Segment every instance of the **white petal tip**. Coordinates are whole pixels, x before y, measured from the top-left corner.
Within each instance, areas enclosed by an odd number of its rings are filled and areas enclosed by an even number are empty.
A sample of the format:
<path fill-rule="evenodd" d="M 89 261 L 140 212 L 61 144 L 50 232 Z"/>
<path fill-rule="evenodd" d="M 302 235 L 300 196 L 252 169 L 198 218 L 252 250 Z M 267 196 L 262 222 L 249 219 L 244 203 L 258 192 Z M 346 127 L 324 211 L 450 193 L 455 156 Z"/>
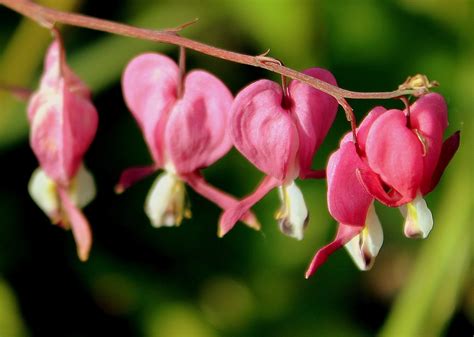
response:
<path fill-rule="evenodd" d="M 184 218 L 190 218 L 190 212 L 186 207 L 185 202 L 186 200 L 184 183 L 173 174 L 174 173 L 165 172 L 156 179 L 147 197 L 145 204 L 145 211 L 153 227 L 157 228 L 179 226 Z"/>
<path fill-rule="evenodd" d="M 309 222 L 309 214 L 301 191 L 293 181 L 292 183 L 279 187 L 279 193 L 282 205 L 276 215 L 281 233 L 296 239 L 297 240 L 303 240 L 304 236 L 304 231 Z"/>
<path fill-rule="evenodd" d="M 383 231 L 374 207 L 372 203 L 367 213 L 365 226 L 360 233 L 349 241 L 345 246 L 357 267 L 362 271 L 366 271 L 371 269 L 375 261 L 375 259 L 383 243 Z"/>
<path fill-rule="evenodd" d="M 427 238 L 433 227 L 433 220 L 431 212 L 427 206 L 426 202 L 419 193 L 415 199 L 405 205 L 400 206 L 400 210 L 405 218 L 404 229 L 404 233 L 406 237 L 416 239 L 423 239 Z"/>
<path fill-rule="evenodd" d="M 28 190 L 31 197 L 40 208 L 51 220 L 53 224 L 59 223 L 61 220 L 59 202 L 59 198 L 56 185 L 53 180 L 48 177 L 42 168 L 37 168 L 33 173 L 29 182 L 28 186 Z"/>

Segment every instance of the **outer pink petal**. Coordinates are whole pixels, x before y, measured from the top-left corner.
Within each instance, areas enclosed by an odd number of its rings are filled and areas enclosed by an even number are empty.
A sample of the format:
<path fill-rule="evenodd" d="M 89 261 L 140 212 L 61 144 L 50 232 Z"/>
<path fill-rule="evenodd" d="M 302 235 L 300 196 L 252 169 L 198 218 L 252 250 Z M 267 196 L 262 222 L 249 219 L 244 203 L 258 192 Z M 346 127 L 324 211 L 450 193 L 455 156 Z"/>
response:
<path fill-rule="evenodd" d="M 357 154 L 355 146 L 353 142 L 348 142 L 341 145 L 340 149 L 331 155 L 328 163 L 327 172 L 328 193 L 327 195 L 329 212 L 338 222 L 354 226 L 362 227 L 365 223 L 367 212 L 373 199 L 359 182 L 356 174 L 356 170 L 362 168 L 366 168 L 366 166 Z"/>
<path fill-rule="evenodd" d="M 422 145 L 413 131 L 407 128 L 407 123 L 406 118 L 402 111 L 398 110 L 391 110 L 386 112 L 375 121 L 372 126 L 367 137 L 366 150 L 366 154 L 369 166 L 374 172 L 378 174 L 385 183 L 410 200 L 414 198 L 420 186 L 423 173 Z"/>
<path fill-rule="evenodd" d="M 358 144 L 360 149 L 361 149 L 364 155 L 365 152 L 365 145 L 367 140 L 367 136 L 370 128 L 377 118 L 381 116 L 386 110 L 383 106 L 378 106 L 373 108 L 362 121 L 359 126 L 356 130 Z M 347 142 L 353 142 L 353 137 L 352 132 L 348 131 L 340 141 L 341 145 Z"/>
<path fill-rule="evenodd" d="M 45 88 L 52 87 L 56 87 L 61 77 L 61 59 L 60 61 L 61 45 L 58 40 L 54 40 L 50 45 L 46 53 L 44 64 L 43 73 L 41 77 L 40 83 L 40 87 Z"/>
<path fill-rule="evenodd" d="M 440 156 L 436 167 L 431 178 L 430 184 L 424 187 L 421 191 L 423 195 L 425 195 L 432 191 L 436 186 L 441 178 L 442 174 L 449 163 L 458 149 L 460 144 L 460 132 L 458 131 L 449 137 L 443 144 Z"/>
<path fill-rule="evenodd" d="M 122 172 L 118 183 L 115 188 L 116 193 L 122 193 L 126 189 L 133 185 L 138 181 L 154 173 L 158 168 L 154 165 L 150 166 L 145 166 L 128 168 Z"/>
<path fill-rule="evenodd" d="M 299 143 L 297 129 L 290 115 L 281 105 L 283 96 L 280 86 L 274 82 L 267 80 L 259 80 L 244 88 L 236 97 L 232 109 L 232 124 L 231 129 L 234 145 L 247 159 L 263 172 L 279 180 L 284 180 L 287 176 L 295 175 L 296 157 Z"/>
<path fill-rule="evenodd" d="M 329 244 L 318 250 L 311 262 L 306 272 L 305 276 L 307 279 L 313 275 L 316 271 L 328 258 L 332 254 L 336 251 L 341 248 L 353 238 L 361 231 L 362 227 L 357 226 L 347 225 L 340 223 L 335 239 Z"/>
<path fill-rule="evenodd" d="M 186 76 L 183 97 L 178 101 L 171 112 L 165 132 L 165 146 L 168 154 L 176 169 L 180 173 L 189 173 L 212 164 L 229 151 L 232 146 L 229 130 L 231 107 L 233 99 L 232 95 L 223 82 L 211 74 L 204 71 L 193 71 Z"/>
<path fill-rule="evenodd" d="M 365 148 L 369 131 L 375 121 L 382 115 L 386 112 L 385 108 L 381 106 L 377 106 L 370 111 L 360 124 L 357 130 L 357 140 L 360 148 L 365 154 Z"/>
<path fill-rule="evenodd" d="M 311 167 L 312 160 L 315 153 L 323 141 L 333 122 L 337 112 L 338 107 L 338 103 L 333 97 L 299 81 L 292 81 L 289 86 L 289 92 L 292 104 L 290 109 L 294 117 L 298 129 L 299 141 L 299 158 L 301 173 L 302 174 Z M 333 85 L 337 85 L 335 78 L 329 71 L 321 68 L 312 68 L 304 71 L 304 73 Z"/>
<path fill-rule="evenodd" d="M 266 176 L 257 188 L 254 193 L 253 193 L 242 200 L 235 206 L 231 208 L 226 210 L 222 215 L 219 222 L 219 231 L 218 235 L 221 237 L 228 233 L 242 216 L 243 215 L 250 210 L 251 207 L 261 199 L 272 189 L 281 184 L 281 182 L 277 180 L 270 176 Z"/>
<path fill-rule="evenodd" d="M 156 164 L 160 166 L 164 164 L 164 155 L 163 140 L 164 130 L 169 112 L 173 107 L 176 101 L 177 89 L 179 81 L 179 69 L 175 62 L 166 56 L 154 53 L 147 53 L 135 57 L 127 66 L 124 72 L 122 80 L 122 86 L 124 97 L 128 107 L 137 121 L 144 134 L 145 140 Z"/>
<path fill-rule="evenodd" d="M 202 176 L 198 173 L 193 173 L 182 177 L 195 191 L 214 203 L 224 210 L 234 207 L 238 205 L 239 201 L 230 195 L 208 184 Z M 248 226 L 257 230 L 260 229 L 260 224 L 255 216 L 252 212 L 248 211 L 239 219 L 248 225 Z"/>
<path fill-rule="evenodd" d="M 29 108 L 29 116 L 31 116 L 31 124 L 30 143 L 42 167 L 50 178 L 62 185 L 67 185 L 79 167 L 83 156 L 90 145 L 95 135 L 98 122 L 97 112 L 90 100 L 76 94 L 62 79 L 55 89 L 50 88 L 46 90 L 41 89 L 38 93 L 33 96 Z"/>
<path fill-rule="evenodd" d="M 56 39 L 50 45 L 46 53 L 43 73 L 40 82 L 41 89 L 53 88 L 53 90 L 58 86 L 60 81 L 64 79 L 70 90 L 76 94 L 85 98 L 90 99 L 91 94 L 90 91 L 77 75 L 72 72 L 65 62 L 65 51 L 61 49 L 61 43 Z M 62 59 L 59 56 L 63 52 Z"/>
<path fill-rule="evenodd" d="M 444 132 L 448 125 L 447 112 L 447 106 L 443 97 L 436 93 L 430 93 L 420 98 L 411 106 L 410 115 L 411 127 L 419 132 L 423 140 L 425 154 L 423 157 L 423 176 L 421 186 L 421 192 L 424 194 L 431 187 L 432 181 L 432 176 L 438 163 L 442 146 Z"/>
<path fill-rule="evenodd" d="M 81 261 L 85 261 L 88 259 L 90 250 L 92 245 L 92 236 L 89 223 L 85 217 L 79 209 L 73 204 L 65 190 L 60 187 L 58 190 L 61 201 L 62 206 L 70 222 L 72 231 L 76 242 L 77 250 L 78 255 Z"/>

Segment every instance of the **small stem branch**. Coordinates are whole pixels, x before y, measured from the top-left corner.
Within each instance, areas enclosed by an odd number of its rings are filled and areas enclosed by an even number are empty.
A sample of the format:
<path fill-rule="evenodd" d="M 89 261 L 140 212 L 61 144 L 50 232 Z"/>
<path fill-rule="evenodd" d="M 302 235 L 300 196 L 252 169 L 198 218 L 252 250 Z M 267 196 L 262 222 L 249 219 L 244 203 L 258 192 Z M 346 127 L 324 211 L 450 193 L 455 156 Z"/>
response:
<path fill-rule="evenodd" d="M 410 128 L 411 128 L 410 110 L 410 104 L 407 98 L 408 97 L 403 96 L 399 98 L 403 103 L 405 106 L 406 113 L 407 127 Z"/>
<path fill-rule="evenodd" d="M 357 128 L 356 119 L 352 108 L 347 101 L 343 98 L 341 98 L 338 102 L 343 108 L 344 109 L 347 121 L 349 121 L 350 122 L 353 139 L 353 141 L 356 145 L 357 146 L 358 145 L 357 138 Z"/>
<path fill-rule="evenodd" d="M 150 30 L 110 21 L 73 13 L 64 12 L 33 3 L 29 0 L 0 0 L 1 4 L 35 21 L 41 25 L 50 28 L 58 23 L 101 31 L 123 36 L 164 43 L 172 44 L 189 49 L 211 56 L 233 62 L 262 68 L 305 83 L 336 98 L 340 102 L 341 98 L 362 99 L 388 99 L 412 94 L 415 90 L 411 89 L 396 90 L 388 92 L 358 92 L 342 89 L 274 62 L 265 62 L 260 56 L 252 56 L 226 50 L 212 46 L 177 35 L 176 28 L 161 30 Z"/>
<path fill-rule="evenodd" d="M 177 94 L 180 99 L 183 96 L 184 92 L 184 84 L 186 69 L 186 49 L 180 45 L 179 50 L 179 66 L 180 76 L 178 90 Z"/>
<path fill-rule="evenodd" d="M 29 99 L 33 92 L 32 90 L 27 88 L 0 83 L 0 91 L 4 91 L 8 92 L 20 101 L 26 102 Z"/>

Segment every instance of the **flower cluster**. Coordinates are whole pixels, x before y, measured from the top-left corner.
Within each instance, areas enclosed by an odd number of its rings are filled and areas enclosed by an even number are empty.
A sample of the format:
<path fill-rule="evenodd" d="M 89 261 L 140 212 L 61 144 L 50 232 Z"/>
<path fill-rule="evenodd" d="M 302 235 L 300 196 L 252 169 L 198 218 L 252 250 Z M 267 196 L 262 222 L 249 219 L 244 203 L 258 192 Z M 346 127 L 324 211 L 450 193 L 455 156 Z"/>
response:
<path fill-rule="evenodd" d="M 345 246 L 360 269 L 365 270 L 371 267 L 383 241 L 383 231 L 374 208 L 375 200 L 389 207 L 398 207 L 405 219 L 404 232 L 407 237 L 426 238 L 433 225 L 433 219 L 423 197 L 433 190 L 459 145 L 459 132 L 442 142 L 448 123 L 446 102 L 440 94 L 426 92 L 405 110 L 387 110 L 381 106 L 372 109 L 357 129 L 344 136 L 337 151 L 330 156 L 326 170 L 313 170 L 310 163 L 327 134 L 336 116 L 339 102 L 330 95 L 299 81 L 281 85 L 269 80 L 259 80 L 247 86 L 234 97 L 224 83 L 207 71 L 195 70 L 187 73 L 170 58 L 156 53 L 146 53 L 136 57 L 126 66 L 122 80 L 124 99 L 142 132 L 153 162 L 151 165 L 131 168 L 123 171 L 115 190 L 120 193 L 141 179 L 161 170 L 145 200 L 145 211 L 153 227 L 176 226 L 191 215 L 186 190 L 187 185 L 223 209 L 218 226 L 218 236 L 226 235 L 239 220 L 258 231 L 260 224 L 250 209 L 271 190 L 278 187 L 281 204 L 276 216 L 280 231 L 301 241 L 310 216 L 302 193 L 294 181 L 298 178 L 327 178 L 328 189 L 327 198 L 329 212 L 339 225 L 335 240 L 316 253 L 307 272 L 307 278 L 336 250 Z M 61 42 L 58 38 L 49 48 L 39 90 L 31 97 L 28 114 L 31 125 L 31 145 L 41 167 L 33 174 L 29 189 L 32 198 L 54 223 L 73 230 L 81 260 L 87 260 L 92 240 L 88 223 L 80 210 L 95 196 L 94 180 L 83 165 L 83 157 L 95 134 L 97 127 L 97 112 L 92 104 L 89 90 L 66 64 Z M 239 200 L 207 183 L 201 171 L 223 157 L 233 146 L 266 176 L 252 194 Z M 334 77 L 329 71 L 319 68 L 310 68 L 303 73 L 326 83 L 337 85 Z"/>

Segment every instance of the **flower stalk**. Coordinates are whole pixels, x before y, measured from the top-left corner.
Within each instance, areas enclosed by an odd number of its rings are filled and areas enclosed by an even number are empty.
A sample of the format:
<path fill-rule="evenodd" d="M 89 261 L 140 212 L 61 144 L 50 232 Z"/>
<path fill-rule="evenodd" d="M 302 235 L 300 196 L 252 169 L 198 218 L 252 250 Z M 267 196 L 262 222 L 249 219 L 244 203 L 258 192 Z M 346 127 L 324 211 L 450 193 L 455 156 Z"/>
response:
<path fill-rule="evenodd" d="M 33 20 L 42 26 L 51 29 L 57 24 L 63 24 L 90 29 L 133 38 L 171 44 L 199 52 L 214 57 L 241 64 L 262 68 L 289 78 L 303 82 L 334 97 L 344 107 L 344 99 L 389 99 L 409 95 L 416 95 L 426 91 L 425 84 L 433 85 L 433 82 L 416 81 L 416 85 L 412 85 L 413 80 L 409 84 L 401 85 L 397 90 L 386 92 L 357 92 L 340 88 L 285 66 L 278 61 L 268 62 L 271 58 L 265 54 L 256 56 L 239 53 L 212 46 L 204 43 L 180 36 L 178 32 L 196 21 L 173 28 L 158 30 L 146 29 L 84 15 L 60 11 L 33 2 L 29 0 L 0 0 L 0 4 Z M 422 75 L 415 75 L 409 79 L 418 79 Z M 346 114 L 348 114 L 347 106 L 345 108 Z"/>

